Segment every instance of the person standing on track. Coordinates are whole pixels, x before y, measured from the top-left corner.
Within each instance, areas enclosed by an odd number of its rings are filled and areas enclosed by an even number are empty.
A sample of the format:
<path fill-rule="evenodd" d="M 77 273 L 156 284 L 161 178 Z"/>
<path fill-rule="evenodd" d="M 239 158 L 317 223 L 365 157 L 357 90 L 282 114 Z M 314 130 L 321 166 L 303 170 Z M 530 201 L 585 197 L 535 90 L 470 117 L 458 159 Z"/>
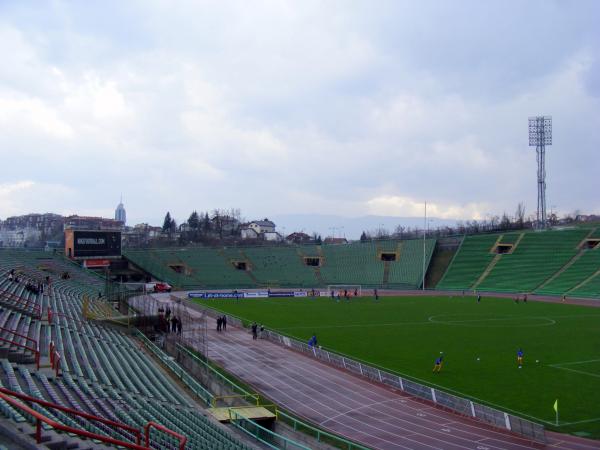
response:
<path fill-rule="evenodd" d="M 433 370 L 434 373 L 438 372 L 439 373 L 441 371 L 443 363 L 443 352 L 435 361 L 434 365 Z"/>
<path fill-rule="evenodd" d="M 226 315 L 223 315 L 221 322 L 222 324 L 222 330 L 225 331 L 226 331 L 227 321 Z"/>
<path fill-rule="evenodd" d="M 258 326 L 256 322 L 255 321 L 252 325 L 252 332 L 253 340 L 257 340 L 257 330 Z"/>

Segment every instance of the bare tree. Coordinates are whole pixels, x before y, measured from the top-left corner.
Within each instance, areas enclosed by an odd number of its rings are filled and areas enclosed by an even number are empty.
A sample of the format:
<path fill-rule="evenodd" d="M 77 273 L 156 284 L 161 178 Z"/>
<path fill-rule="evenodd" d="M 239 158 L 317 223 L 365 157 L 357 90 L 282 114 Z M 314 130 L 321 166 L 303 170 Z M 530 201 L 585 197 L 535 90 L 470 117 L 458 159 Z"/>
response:
<path fill-rule="evenodd" d="M 525 208 L 523 202 L 520 202 L 517 207 L 515 214 L 515 220 L 519 228 L 524 228 Z"/>

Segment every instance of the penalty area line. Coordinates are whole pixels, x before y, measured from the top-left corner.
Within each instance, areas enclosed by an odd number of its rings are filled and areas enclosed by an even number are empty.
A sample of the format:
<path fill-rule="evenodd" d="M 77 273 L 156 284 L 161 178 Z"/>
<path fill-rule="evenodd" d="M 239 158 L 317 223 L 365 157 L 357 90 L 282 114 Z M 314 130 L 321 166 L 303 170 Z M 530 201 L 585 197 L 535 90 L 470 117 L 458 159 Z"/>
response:
<path fill-rule="evenodd" d="M 595 362 L 600 362 L 600 359 L 594 359 L 590 360 L 586 360 L 570 362 L 560 363 L 552 364 L 551 366 L 555 367 L 559 367 L 569 365 L 574 365 L 590 363 Z"/>
<path fill-rule="evenodd" d="M 548 365 L 548 366 L 556 369 L 568 371 L 593 377 L 598 378 L 600 378 L 600 374 L 597 374 L 584 371 L 580 370 L 573 369 L 565 367 L 563 367 L 555 365 Z"/>

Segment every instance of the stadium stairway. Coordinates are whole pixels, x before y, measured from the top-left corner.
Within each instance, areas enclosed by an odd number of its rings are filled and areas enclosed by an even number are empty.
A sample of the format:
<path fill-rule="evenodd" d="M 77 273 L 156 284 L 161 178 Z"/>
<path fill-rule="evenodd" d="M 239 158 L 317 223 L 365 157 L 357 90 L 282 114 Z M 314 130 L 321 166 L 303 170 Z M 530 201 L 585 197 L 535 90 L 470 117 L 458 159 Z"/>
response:
<path fill-rule="evenodd" d="M 587 286 L 595 282 L 596 282 L 600 281 L 600 269 L 591 275 L 583 281 L 566 292 L 566 294 L 569 294 L 576 293 L 581 290 L 582 290 Z M 594 294 L 598 295 L 598 292 Z"/>
<path fill-rule="evenodd" d="M 491 261 L 488 265 L 484 271 L 477 280 L 470 288 L 475 291 L 477 288 L 485 279 L 490 273 L 496 265 L 500 260 L 502 256 L 503 255 L 497 254 Z"/>
<path fill-rule="evenodd" d="M 585 254 L 585 250 L 582 249 L 558 271 L 550 277 L 537 287 L 536 286 L 535 291 L 543 291 L 545 287 L 561 276 L 561 275 L 571 267 Z"/>

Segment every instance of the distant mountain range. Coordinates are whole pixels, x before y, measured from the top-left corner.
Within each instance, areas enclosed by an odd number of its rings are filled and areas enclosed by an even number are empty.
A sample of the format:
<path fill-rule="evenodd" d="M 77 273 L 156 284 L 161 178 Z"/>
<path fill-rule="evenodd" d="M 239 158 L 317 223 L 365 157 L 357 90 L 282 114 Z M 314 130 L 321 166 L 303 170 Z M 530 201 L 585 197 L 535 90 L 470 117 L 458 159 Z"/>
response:
<path fill-rule="evenodd" d="M 381 228 L 391 232 L 399 225 L 412 228 L 423 229 L 423 217 L 399 217 L 370 215 L 358 217 L 346 217 L 333 215 L 285 214 L 268 217 L 276 224 L 277 230 L 283 234 L 302 231 L 310 235 L 314 232 L 318 233 L 324 238 L 329 236 L 344 237 L 350 240 L 359 239 L 362 232 L 376 232 Z M 428 219 L 430 229 L 444 226 L 455 226 L 458 220 L 441 219 L 433 217 Z"/>

